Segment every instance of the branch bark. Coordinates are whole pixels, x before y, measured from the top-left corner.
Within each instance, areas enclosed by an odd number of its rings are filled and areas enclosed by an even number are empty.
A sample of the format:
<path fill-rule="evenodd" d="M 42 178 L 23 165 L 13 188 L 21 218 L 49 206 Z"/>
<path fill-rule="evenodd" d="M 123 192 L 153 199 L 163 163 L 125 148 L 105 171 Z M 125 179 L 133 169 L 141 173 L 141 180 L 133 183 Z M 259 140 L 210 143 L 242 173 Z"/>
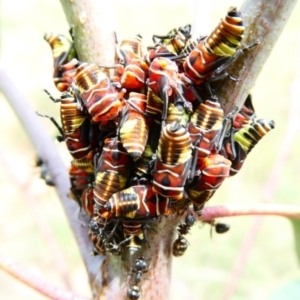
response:
<path fill-rule="evenodd" d="M 248 216 L 269 215 L 275 215 L 289 218 L 294 219 L 300 219 L 300 206 L 294 205 L 277 204 L 265 203 L 252 203 L 250 204 L 235 204 L 219 206 L 208 207 L 204 207 L 202 216 L 198 218 L 198 220 L 205 221 L 211 220 L 217 218 L 243 216 L 250 215 Z"/>
<path fill-rule="evenodd" d="M 241 57 L 240 56 L 228 70 L 229 73 L 239 80 L 235 82 L 228 77 L 221 82 L 217 82 L 215 86 L 219 100 L 223 107 L 225 113 L 229 113 L 236 105 L 240 107 L 242 106 L 247 96 L 253 87 L 265 63 L 277 41 L 290 15 L 293 10 L 297 0 L 270 0 L 260 0 L 256 1 L 250 0 L 245 0 L 241 8 L 245 26 L 245 37 L 243 41 L 244 46 L 249 46 L 258 41 L 259 45 L 244 53 Z"/>

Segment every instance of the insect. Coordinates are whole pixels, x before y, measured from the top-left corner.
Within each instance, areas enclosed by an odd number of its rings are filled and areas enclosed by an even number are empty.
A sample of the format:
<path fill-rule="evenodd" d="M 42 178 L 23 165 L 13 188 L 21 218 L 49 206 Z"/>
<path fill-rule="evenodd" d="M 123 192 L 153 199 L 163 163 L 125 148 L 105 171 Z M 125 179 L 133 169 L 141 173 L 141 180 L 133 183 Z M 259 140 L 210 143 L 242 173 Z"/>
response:
<path fill-rule="evenodd" d="M 180 236 L 173 242 L 172 250 L 172 254 L 176 257 L 181 256 L 184 254 L 188 247 L 188 242 L 182 235 L 178 235 Z"/>
<path fill-rule="evenodd" d="M 254 107 L 252 103 L 252 98 L 251 94 L 249 94 L 246 99 L 245 102 L 240 110 L 233 120 L 233 124 L 232 125 L 233 129 L 239 129 L 243 127 L 243 125 L 245 125 L 255 120 L 255 112 Z"/>
<path fill-rule="evenodd" d="M 225 151 L 225 155 L 232 161 L 232 166 L 230 172 L 231 176 L 235 175 L 242 167 L 245 160 L 247 156 L 251 151 L 264 136 L 270 131 L 276 127 L 274 121 L 262 119 L 252 121 L 241 128 L 235 131 L 233 135 L 233 143 L 227 140 L 224 147 Z"/>
<path fill-rule="evenodd" d="M 88 215 L 92 216 L 94 212 L 94 198 L 93 189 L 91 185 L 90 185 L 86 188 L 85 188 L 81 195 L 80 199 L 80 203 L 82 208 Z"/>
<path fill-rule="evenodd" d="M 70 195 L 70 197 L 76 201 L 80 206 L 82 206 L 85 211 L 89 214 L 90 209 L 86 205 L 86 199 L 82 198 L 84 192 L 94 180 L 94 172 L 90 173 L 77 167 L 71 162 L 71 165 L 69 169 L 69 176 L 71 184 Z"/>
<path fill-rule="evenodd" d="M 177 29 L 175 28 L 170 31 L 169 31 L 167 35 L 157 35 L 155 33 L 152 37 L 154 44 L 159 45 L 157 46 L 162 45 L 166 46 L 171 45 L 175 45 L 172 47 L 176 53 L 180 52 L 182 47 L 179 46 L 181 46 L 180 42 L 175 41 L 180 38 L 184 41 L 184 40 L 188 40 L 191 36 L 191 26 L 192 25 L 188 24 L 186 25 Z M 153 47 L 147 47 L 151 49 Z"/>
<path fill-rule="evenodd" d="M 231 161 L 222 156 L 223 155 L 211 153 L 206 158 L 198 159 L 197 164 L 197 169 L 200 173 L 200 175 L 195 177 L 191 183 L 187 185 L 186 191 L 189 198 L 193 202 L 194 211 L 199 215 L 201 215 L 201 212 L 204 205 L 213 195 L 220 186 L 225 179 L 229 176 Z"/>
<path fill-rule="evenodd" d="M 177 59 L 182 57 L 179 55 L 185 47 L 187 43 L 191 36 L 191 25 L 186 25 L 186 26 L 171 30 L 167 35 L 163 36 L 157 35 L 153 35 L 152 39 L 156 45 L 153 47 L 148 47 L 148 52 L 144 58 L 144 61 L 149 65 L 155 58 L 160 57 L 166 57 L 172 59 Z"/>
<path fill-rule="evenodd" d="M 147 264 L 145 258 L 142 256 L 141 256 L 136 259 L 135 258 L 134 266 L 132 270 L 132 271 L 135 275 L 134 281 L 135 283 L 135 285 L 137 285 L 141 282 L 142 276 L 144 273 L 148 272 Z"/>
<path fill-rule="evenodd" d="M 202 221 L 205 223 L 207 223 L 211 225 L 211 228 L 215 227 L 214 228 L 216 233 L 220 234 L 225 233 L 230 230 L 230 226 L 229 225 L 225 223 L 218 222 L 217 223 L 215 219 L 211 219 L 213 220 Z M 212 236 L 212 232 L 211 230 L 211 234 Z"/>
<path fill-rule="evenodd" d="M 203 158 L 208 156 L 213 148 L 219 136 L 219 134 L 223 126 L 223 122 L 224 116 L 223 110 L 218 102 L 216 97 L 212 97 L 210 100 L 206 100 L 205 102 L 200 104 L 194 111 L 188 124 L 188 129 L 193 145 L 196 149 L 197 159 Z"/>
<path fill-rule="evenodd" d="M 243 53 L 244 49 L 237 49 L 241 46 L 241 42 L 245 28 L 243 24 L 242 14 L 234 7 L 230 8 L 225 18 L 219 24 L 213 32 L 208 36 L 200 40 L 198 44 L 188 55 L 183 65 L 185 75 L 197 85 L 202 83 L 210 77 L 213 76 L 217 76 L 217 78 L 221 78 L 220 74 L 239 56 Z"/>
<path fill-rule="evenodd" d="M 169 197 L 176 200 L 181 200 L 183 197 L 184 187 L 190 168 L 192 156 L 192 145 L 189 133 L 187 132 L 186 128 L 182 127 L 178 122 L 174 122 L 171 124 L 166 124 L 162 129 L 162 130 L 157 151 L 157 156 L 152 174 L 153 176 L 153 187 L 154 191 L 164 197 Z"/>
<path fill-rule="evenodd" d="M 132 159 L 123 146 L 121 142 L 115 138 L 106 138 L 104 142 L 104 146 L 101 154 L 98 160 L 97 165 L 95 169 L 95 180 L 93 192 L 94 192 L 94 201 L 101 209 L 107 202 L 113 194 L 121 190 L 126 186 L 131 170 L 129 166 L 132 164 Z M 107 211 L 103 210 L 108 219 Z"/>
<path fill-rule="evenodd" d="M 179 234 L 178 238 L 173 242 L 172 251 L 173 255 L 177 257 L 183 255 L 186 250 L 187 250 L 188 244 L 187 240 L 182 236 L 187 234 L 189 234 L 188 233 L 190 229 L 194 224 L 196 220 L 192 213 L 189 210 L 188 212 L 185 219 L 185 223 L 181 224 L 178 225 L 177 231 Z"/>
<path fill-rule="evenodd" d="M 45 34 L 44 38 L 49 44 L 52 50 L 53 58 L 53 63 L 54 67 L 53 76 L 54 83 L 57 89 L 62 92 L 67 90 L 71 86 L 72 80 L 73 75 L 75 70 L 74 67 L 68 70 L 62 70 L 60 67 L 65 64 L 72 60 L 73 58 L 77 58 L 76 50 L 75 49 L 73 39 L 73 29 L 71 26 L 70 32 L 72 39 L 72 41 L 63 35 L 50 33 Z"/>
<path fill-rule="evenodd" d="M 137 285 L 133 285 L 127 292 L 127 298 L 130 300 L 134 300 L 139 299 L 140 295 L 140 289 Z"/>
<path fill-rule="evenodd" d="M 129 98 L 126 102 L 126 106 L 123 110 L 122 117 L 120 123 L 120 138 L 123 145 L 127 152 L 132 156 L 135 161 L 139 159 L 144 151 L 148 137 L 148 131 L 149 131 L 145 116 L 146 104 L 146 96 L 143 94 L 130 92 Z"/>
<path fill-rule="evenodd" d="M 167 109 L 170 103 L 174 103 L 181 102 L 185 104 L 183 105 L 188 105 L 182 95 L 182 83 L 178 76 L 178 68 L 176 64 L 170 60 L 162 57 L 157 57 L 159 58 L 154 59 L 150 66 L 149 71 L 149 78 L 147 98 L 147 105 L 146 112 L 148 116 L 164 121 L 166 120 L 167 116 Z"/>
<path fill-rule="evenodd" d="M 109 221 L 106 219 L 101 217 L 101 215 L 94 215 L 91 220 L 89 226 L 89 233 L 95 246 L 94 251 L 95 254 L 107 254 L 109 253 L 116 256 L 123 254 L 124 249 L 123 245 L 127 243 L 128 241 L 132 240 L 132 236 L 124 239 L 124 236 L 120 220 L 114 221 Z"/>
<path fill-rule="evenodd" d="M 46 184 L 50 186 L 54 186 L 55 185 L 51 176 L 48 169 L 47 164 L 41 157 L 37 155 L 35 159 L 35 166 L 40 168 L 40 178 L 44 180 Z"/>
<path fill-rule="evenodd" d="M 119 115 L 121 110 L 125 105 L 123 97 L 125 90 L 121 90 L 120 92 L 116 92 L 114 87 L 109 79 L 105 73 L 101 68 L 94 64 L 90 63 L 82 63 L 77 67 L 75 81 L 78 88 L 78 92 L 77 92 L 82 100 L 84 105 L 91 116 L 92 120 L 97 123 L 105 121 L 115 120 Z"/>
<path fill-rule="evenodd" d="M 152 189 L 150 185 L 140 185 L 132 186 L 128 188 L 118 192 L 114 193 L 107 203 L 106 202 L 105 208 L 111 212 L 114 217 L 119 217 L 136 220 L 154 217 L 164 214 L 168 211 L 169 203 L 168 199 L 160 199 Z"/>
<path fill-rule="evenodd" d="M 56 103 L 60 102 L 60 112 L 62 127 L 60 127 L 53 117 L 49 117 L 61 134 L 58 138 L 59 141 L 65 141 L 68 149 L 73 158 L 78 160 L 86 157 L 89 153 L 91 149 L 90 144 L 89 136 L 91 128 L 90 125 L 90 121 L 86 112 L 78 109 L 76 100 L 70 92 L 62 92 L 60 99 L 56 99 L 50 95 L 48 91 L 44 91 L 49 95 L 49 97 L 52 101 Z"/>
<path fill-rule="evenodd" d="M 128 38 L 122 41 L 119 48 L 117 46 L 117 53 L 119 57 L 119 61 L 120 65 L 118 66 L 117 71 L 120 77 L 120 82 L 122 87 L 131 90 L 138 90 L 144 88 L 145 83 L 147 74 L 148 66 L 143 62 L 142 58 L 142 36 L 138 35 L 132 38 Z"/>
<path fill-rule="evenodd" d="M 147 264 L 145 258 L 142 256 L 141 256 L 136 259 L 135 258 L 133 269 L 132 267 L 132 272 L 135 274 L 134 279 L 134 285 L 130 287 L 127 293 L 128 300 L 129 299 L 138 299 L 140 295 L 139 293 L 140 291 L 139 285 L 142 279 L 143 274 L 147 272 L 148 272 Z"/>

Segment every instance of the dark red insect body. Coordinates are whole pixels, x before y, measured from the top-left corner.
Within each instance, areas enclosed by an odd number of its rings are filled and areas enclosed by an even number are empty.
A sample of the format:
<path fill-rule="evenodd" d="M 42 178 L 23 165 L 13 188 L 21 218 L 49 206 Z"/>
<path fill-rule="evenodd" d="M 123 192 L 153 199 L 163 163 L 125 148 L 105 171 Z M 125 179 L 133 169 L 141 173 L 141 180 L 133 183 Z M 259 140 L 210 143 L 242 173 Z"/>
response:
<path fill-rule="evenodd" d="M 194 211 L 201 216 L 201 211 L 205 203 L 212 197 L 215 192 L 220 186 L 225 179 L 229 176 L 231 162 L 220 154 L 210 154 L 210 155 L 197 161 L 197 168 L 200 172 L 199 177 L 195 177 L 193 181 L 187 187 L 186 191 L 190 200 L 192 201 L 194 207 Z"/>
<path fill-rule="evenodd" d="M 188 78 L 192 80 L 195 84 L 199 84 L 203 82 L 215 72 L 219 73 L 232 62 L 237 54 L 237 49 L 241 46 L 241 42 L 245 28 L 243 24 L 241 13 L 235 8 L 230 8 L 224 20 L 222 20 L 215 30 L 208 36 L 200 41 L 197 46 L 193 49 L 187 57 L 183 65 L 184 71 Z"/>
<path fill-rule="evenodd" d="M 111 82 L 107 76 L 102 70 L 101 68 L 94 64 L 86 63 L 82 63 L 76 70 L 76 75 L 75 80 L 79 90 L 79 94 L 83 102 L 93 121 L 98 123 L 100 122 L 114 120 L 118 118 L 121 110 L 125 104 L 123 99 L 124 91 L 117 93 Z"/>
<path fill-rule="evenodd" d="M 132 159 L 123 146 L 121 142 L 116 139 L 118 138 L 107 138 L 104 142 L 104 146 L 100 157 L 97 163 L 95 183 L 94 188 L 94 199 L 95 203 L 102 207 L 104 206 L 113 194 L 123 189 L 126 185 L 131 171 Z"/>
<path fill-rule="evenodd" d="M 221 131 L 223 124 L 223 119 L 224 117 L 223 110 L 218 102 L 209 100 L 206 100 L 205 103 L 200 104 L 193 113 L 190 120 L 188 124 L 188 130 L 193 144 L 196 150 L 197 156 L 197 160 L 208 156 L 213 148 L 217 140 L 219 132 Z"/>
<path fill-rule="evenodd" d="M 162 129 L 158 147 L 157 156 L 153 172 L 153 190 L 164 197 L 172 198 L 180 201 L 183 197 L 184 186 L 188 175 L 192 157 L 191 142 L 190 137 L 186 129 L 178 123 L 174 122 L 174 123 L 165 125 Z"/>
<path fill-rule="evenodd" d="M 120 66 L 117 70 L 120 77 L 120 82 L 122 87 L 129 90 L 133 90 L 137 91 L 140 89 L 144 88 L 147 76 L 147 71 L 148 67 L 146 65 L 142 60 L 142 55 L 141 36 L 134 36 L 136 37 L 126 39 L 122 41 L 120 46 L 118 50 L 120 62 Z"/>
<path fill-rule="evenodd" d="M 138 219 L 149 219 L 164 214 L 168 212 L 169 203 L 168 199 L 158 197 L 152 189 L 150 185 L 135 185 L 137 186 L 132 186 L 124 190 L 114 193 L 106 205 L 106 208 L 111 212 L 114 217 L 120 217 L 124 218 L 137 220 Z"/>
<path fill-rule="evenodd" d="M 122 143 L 124 147 L 131 156 L 135 160 L 139 159 L 144 151 L 148 137 L 148 125 L 146 121 L 145 115 L 146 105 L 146 97 L 144 94 L 136 93 L 130 93 L 129 98 L 126 102 L 126 107 L 122 110 L 126 112 L 122 116 L 120 123 L 120 138 Z"/>
<path fill-rule="evenodd" d="M 65 69 L 61 69 L 61 66 L 67 63 L 73 59 L 77 57 L 76 51 L 75 50 L 73 41 L 72 41 L 63 35 L 57 34 L 47 33 L 49 34 L 45 34 L 44 38 L 49 44 L 52 50 L 53 58 L 53 68 L 54 66 L 53 77 L 54 83 L 57 89 L 62 92 L 67 90 L 71 86 L 73 79 L 73 75 L 76 73 L 74 68 L 68 69 L 70 70 Z"/>

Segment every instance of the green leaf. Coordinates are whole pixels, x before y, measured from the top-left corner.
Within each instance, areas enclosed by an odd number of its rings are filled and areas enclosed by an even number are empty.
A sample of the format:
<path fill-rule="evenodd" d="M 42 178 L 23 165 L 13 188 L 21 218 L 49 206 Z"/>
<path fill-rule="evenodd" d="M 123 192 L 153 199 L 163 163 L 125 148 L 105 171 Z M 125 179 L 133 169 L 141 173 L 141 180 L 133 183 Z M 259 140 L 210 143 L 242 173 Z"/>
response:
<path fill-rule="evenodd" d="M 295 242 L 296 253 L 297 255 L 299 266 L 300 264 L 300 220 L 296 219 L 290 219 L 291 222 L 293 226 Z M 299 298 L 300 300 L 300 297 Z"/>
<path fill-rule="evenodd" d="M 300 280 L 295 280 L 293 281 L 288 283 L 282 286 L 273 293 L 269 299 L 270 300 L 299 300 L 300 298 Z"/>

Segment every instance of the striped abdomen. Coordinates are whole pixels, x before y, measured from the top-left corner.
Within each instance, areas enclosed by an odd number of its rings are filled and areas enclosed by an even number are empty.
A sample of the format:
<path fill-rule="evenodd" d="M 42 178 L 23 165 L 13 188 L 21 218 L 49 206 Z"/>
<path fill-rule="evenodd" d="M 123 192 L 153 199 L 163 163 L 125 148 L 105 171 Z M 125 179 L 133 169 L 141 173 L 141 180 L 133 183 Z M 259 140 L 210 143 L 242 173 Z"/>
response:
<path fill-rule="evenodd" d="M 238 142 L 243 150 L 248 154 L 259 141 L 259 140 L 267 134 L 270 130 L 274 129 L 275 125 L 274 121 L 271 121 L 263 119 L 259 119 L 248 124 L 243 127 L 234 134 L 234 140 Z"/>
<path fill-rule="evenodd" d="M 195 177 L 191 184 L 188 185 L 186 191 L 190 200 L 192 201 L 196 213 L 200 214 L 204 204 L 211 198 L 215 191 L 219 188 L 222 183 L 229 175 L 230 170 L 231 162 L 223 156 L 219 154 L 210 154 L 208 157 L 197 160 L 197 168 L 200 172 L 200 177 Z"/>
<path fill-rule="evenodd" d="M 74 132 L 78 127 L 82 126 L 83 122 L 87 119 L 87 113 L 78 109 L 77 102 L 75 98 L 68 92 L 63 92 L 60 99 L 61 101 L 60 112 L 62 127 L 63 130 L 65 135 L 68 135 L 74 133 Z"/>
<path fill-rule="evenodd" d="M 149 73 L 149 79 L 147 100 L 147 104 L 146 113 L 153 117 L 161 119 L 160 116 L 166 117 L 167 110 L 169 102 L 174 102 L 174 98 L 178 89 L 180 82 L 178 78 L 178 68 L 176 64 L 170 60 L 162 57 L 157 57 L 159 58 L 154 59 L 150 66 Z"/>
<path fill-rule="evenodd" d="M 165 125 L 162 129 L 157 152 L 157 156 L 153 172 L 153 187 L 155 191 L 164 197 L 169 197 L 178 200 L 182 199 L 183 195 L 183 190 L 189 170 L 192 156 L 191 151 L 192 144 L 187 130 L 178 123 L 174 122 L 174 123 Z"/>
<path fill-rule="evenodd" d="M 67 80 L 69 79 L 63 75 L 64 71 L 60 69 L 61 65 L 62 65 L 68 62 L 73 58 L 76 58 L 77 55 L 72 41 L 63 35 L 57 34 L 47 33 L 49 34 L 45 34 L 44 38 L 49 44 L 52 50 L 53 58 L 53 64 L 54 68 L 53 75 L 54 83 L 59 91 L 63 92 L 69 88 L 71 84 L 71 80 Z"/>
<path fill-rule="evenodd" d="M 240 12 L 235 8 L 231 8 L 228 12 L 226 18 L 220 22 L 216 29 L 207 37 L 199 42 L 197 46 L 191 51 L 183 65 L 184 71 L 187 76 L 197 84 L 200 84 L 218 68 L 234 56 L 237 50 L 241 45 L 241 41 L 243 37 L 244 29 L 243 21 Z"/>
<path fill-rule="evenodd" d="M 94 173 L 90 173 L 83 170 L 74 165 L 72 160 L 69 170 L 69 176 L 71 184 L 71 197 L 81 205 L 81 199 L 80 201 L 83 192 L 88 186 L 90 184 L 94 181 Z"/>
<path fill-rule="evenodd" d="M 153 35 L 153 41 L 157 44 L 153 47 L 150 47 L 148 52 L 144 58 L 144 61 L 149 65 L 155 58 L 160 57 L 164 57 L 175 58 L 182 52 L 191 36 L 191 25 L 186 25 L 186 26 L 171 30 L 166 36 Z"/>
<path fill-rule="evenodd" d="M 124 109 L 125 113 L 121 120 L 120 125 L 120 138 L 122 142 L 124 147 L 134 160 L 136 160 L 140 158 L 145 149 L 145 147 L 148 137 L 148 131 L 149 131 L 145 116 L 146 104 L 146 96 L 143 94 L 135 93 L 131 92 L 129 96 L 126 106 Z"/>
<path fill-rule="evenodd" d="M 94 64 L 82 63 L 76 70 L 76 75 L 75 79 L 77 84 L 80 95 L 86 108 L 90 114 L 94 122 L 99 122 L 113 120 L 118 117 L 121 110 L 124 105 L 122 98 L 124 93 L 122 92 L 118 94 L 115 90 L 112 84 L 107 76 L 101 69 L 101 68 Z"/>
<path fill-rule="evenodd" d="M 122 41 L 119 49 L 119 55 L 121 66 L 117 70 L 120 76 L 120 80 L 122 87 L 131 90 L 135 90 L 140 89 L 144 87 L 147 75 L 144 70 L 148 70 L 148 66 L 142 61 L 142 43 L 140 35 L 132 38 L 128 38 Z"/>
<path fill-rule="evenodd" d="M 113 194 L 123 189 L 127 183 L 131 171 L 132 160 L 130 156 L 127 152 L 122 145 L 122 143 L 115 138 L 107 138 L 105 142 L 102 152 L 97 164 L 96 175 L 94 190 L 94 200 L 98 205 L 102 206 L 106 204 L 106 203 Z"/>
<path fill-rule="evenodd" d="M 188 125 L 188 129 L 193 145 L 196 147 L 197 151 L 198 158 L 205 157 L 209 155 L 215 143 L 219 133 L 222 128 L 224 116 L 223 110 L 218 102 L 207 100 L 206 99 L 205 103 L 200 104 L 196 109 L 192 115 L 190 121 Z"/>
<path fill-rule="evenodd" d="M 155 217 L 165 213 L 167 211 L 169 202 L 168 203 L 168 199 L 159 199 L 152 189 L 150 185 L 139 185 L 133 186 L 118 192 L 112 195 L 106 206 L 109 211 L 116 217 L 120 217 L 134 219 L 139 219 Z"/>

